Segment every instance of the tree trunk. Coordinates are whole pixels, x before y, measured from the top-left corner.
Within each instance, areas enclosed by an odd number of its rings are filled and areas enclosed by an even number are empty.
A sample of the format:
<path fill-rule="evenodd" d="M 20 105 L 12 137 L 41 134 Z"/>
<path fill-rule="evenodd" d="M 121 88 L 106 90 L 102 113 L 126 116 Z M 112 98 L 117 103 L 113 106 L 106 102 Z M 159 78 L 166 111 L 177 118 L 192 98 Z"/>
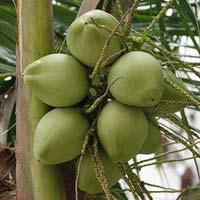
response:
<path fill-rule="evenodd" d="M 43 165 L 35 160 L 32 153 L 32 146 L 35 127 L 40 119 L 48 110 L 47 106 L 37 99 L 24 85 L 22 75 L 26 66 L 33 61 L 41 57 L 54 51 L 53 15 L 52 14 L 52 5 L 50 0 L 18 0 L 17 4 L 18 20 L 18 33 L 17 56 L 18 61 L 17 72 L 17 103 L 16 107 L 17 127 L 16 149 L 17 167 L 16 171 L 17 187 L 17 200 L 66 200 L 65 189 L 63 175 L 63 169 L 61 165 L 51 166 Z"/>

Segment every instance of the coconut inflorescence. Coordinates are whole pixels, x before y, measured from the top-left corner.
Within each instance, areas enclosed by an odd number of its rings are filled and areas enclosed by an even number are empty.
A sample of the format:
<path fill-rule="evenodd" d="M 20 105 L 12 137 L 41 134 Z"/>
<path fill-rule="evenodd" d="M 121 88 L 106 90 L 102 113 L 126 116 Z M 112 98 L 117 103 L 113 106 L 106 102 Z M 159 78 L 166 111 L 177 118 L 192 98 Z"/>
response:
<path fill-rule="evenodd" d="M 124 53 L 124 55 L 120 55 L 121 50 L 124 46 L 122 38 L 122 29 L 117 30 L 118 34 L 110 35 L 112 30 L 117 26 L 118 22 L 112 15 L 100 10 L 93 10 L 83 15 L 74 21 L 69 28 L 67 34 L 67 44 L 71 55 L 59 54 L 51 54 L 41 58 L 28 65 L 23 76 L 25 85 L 29 88 L 36 97 L 46 104 L 55 107 L 43 116 L 37 125 L 35 131 L 33 147 L 33 152 L 36 159 L 44 164 L 53 165 L 67 162 L 76 158 L 81 154 L 83 159 L 79 169 L 79 174 L 78 185 L 79 189 L 88 193 L 94 194 L 102 191 L 102 188 L 96 176 L 95 165 L 93 157 L 94 152 L 92 148 L 93 139 L 89 140 L 89 148 L 83 150 L 82 147 L 85 143 L 84 139 L 91 127 L 100 147 L 100 158 L 104 167 L 109 187 L 118 182 L 121 176 L 116 164 L 118 162 L 127 162 L 138 154 L 148 154 L 155 153 L 161 145 L 161 136 L 156 117 L 161 116 L 165 113 L 175 112 L 183 108 L 188 101 L 184 94 L 187 90 L 182 81 L 175 76 L 177 75 L 166 69 L 162 69 L 159 61 L 150 54 L 137 50 Z M 95 67 L 104 49 L 103 59 L 108 61 L 108 66 L 105 71 L 97 70 L 98 75 L 95 80 L 89 81 L 88 74 Z M 96 97 L 105 90 L 111 94 L 103 95 L 104 99 Z M 91 107 L 91 112 L 84 112 L 86 107 L 87 109 L 92 102 L 96 102 Z M 95 90 L 97 96 L 90 94 L 91 89 Z M 109 37 L 111 37 L 106 47 L 105 45 Z M 95 123 L 95 129 L 91 124 Z"/>

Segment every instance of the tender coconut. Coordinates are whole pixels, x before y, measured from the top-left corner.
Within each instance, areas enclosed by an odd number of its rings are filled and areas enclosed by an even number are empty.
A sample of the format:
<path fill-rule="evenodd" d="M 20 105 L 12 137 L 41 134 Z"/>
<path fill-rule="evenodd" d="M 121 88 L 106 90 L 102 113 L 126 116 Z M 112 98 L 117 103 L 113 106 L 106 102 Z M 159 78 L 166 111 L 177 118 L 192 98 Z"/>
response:
<path fill-rule="evenodd" d="M 77 157 L 81 152 L 82 147 L 84 140 L 85 134 L 87 133 L 89 126 L 88 122 L 78 110 L 74 108 L 57 108 L 52 110 L 43 116 L 37 125 L 35 131 L 33 148 L 33 152 L 36 159 L 45 164 L 57 164 L 66 162 L 71 160 Z"/>
<path fill-rule="evenodd" d="M 158 61 L 151 55 L 144 52 L 138 51 L 134 51 L 123 55 L 112 65 L 108 75 L 108 84 L 110 84 L 119 78 L 119 80 L 114 83 L 112 87 L 110 87 L 110 91 L 114 98 L 115 98 L 121 103 L 134 106 L 143 107 L 153 106 L 159 103 L 163 92 L 163 86 L 164 84 L 162 70 L 160 65 Z"/>
<path fill-rule="evenodd" d="M 97 130 L 98 136 L 103 147 L 106 152 L 112 160 L 117 162 L 122 161 L 127 161 L 135 156 L 140 149 L 144 143 L 147 136 L 148 128 L 148 123 L 145 115 L 141 109 L 125 105 L 122 104 L 116 101 L 111 101 L 104 106 L 98 117 L 97 124 Z"/>
<path fill-rule="evenodd" d="M 68 30 L 67 35 L 67 44 L 69 49 L 73 56 L 74 56 L 81 62 L 86 65 L 90 67 L 94 67 L 100 57 L 101 53 L 106 41 L 108 38 L 112 30 L 117 26 L 118 20 L 114 17 L 108 13 L 100 10 L 93 10 L 86 13 L 81 16 L 72 23 Z M 105 59 L 117 52 L 121 50 L 122 45 L 122 41 L 120 37 L 115 35 L 111 40 L 105 54 L 104 60 Z M 110 63 L 116 59 L 116 56 L 110 60 Z"/>
<path fill-rule="evenodd" d="M 78 103 L 85 98 L 88 93 L 89 87 L 86 70 L 84 69 L 83 65 L 79 63 L 76 59 L 71 56 L 63 54 L 51 54 L 37 60 L 32 63 L 25 69 L 24 74 L 24 81 L 26 85 L 30 88 L 37 97 L 45 103 L 52 106 L 57 107 L 64 107 L 73 105 Z"/>

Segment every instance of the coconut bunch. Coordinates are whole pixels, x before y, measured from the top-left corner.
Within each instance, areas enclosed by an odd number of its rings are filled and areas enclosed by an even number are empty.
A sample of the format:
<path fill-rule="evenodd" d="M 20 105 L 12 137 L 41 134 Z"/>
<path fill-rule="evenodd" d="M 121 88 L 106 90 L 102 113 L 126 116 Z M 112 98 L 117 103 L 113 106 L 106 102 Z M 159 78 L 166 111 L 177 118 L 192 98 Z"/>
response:
<path fill-rule="evenodd" d="M 127 52 L 122 55 L 119 53 L 125 46 L 124 42 L 120 35 L 123 31 L 119 28 L 119 34 L 115 34 L 111 39 L 104 53 L 104 59 L 108 59 L 108 66 L 106 72 L 102 75 L 106 81 L 96 84 L 101 90 L 104 85 L 110 86 L 109 89 L 110 94 L 100 103 L 98 109 L 93 109 L 90 113 L 84 112 L 84 108 L 88 106 L 89 101 L 91 104 L 90 95 L 90 89 L 93 88 L 94 81 L 89 81 L 88 75 L 98 62 L 103 50 L 112 30 L 117 26 L 118 20 L 111 15 L 101 10 L 93 10 L 83 15 L 74 21 L 69 28 L 67 34 L 67 44 L 71 55 L 59 54 L 50 54 L 35 61 L 28 66 L 24 72 L 24 84 L 29 87 L 33 94 L 46 104 L 53 108 L 43 116 L 37 125 L 35 131 L 33 147 L 33 152 L 36 159 L 41 162 L 48 165 L 53 165 L 67 162 L 76 158 L 81 154 L 85 136 L 89 130 L 91 122 L 97 118 L 96 127 L 96 134 L 100 143 L 100 155 L 104 168 L 109 187 L 117 183 L 121 176 L 119 171 L 115 164 L 118 162 L 126 162 L 138 154 L 149 154 L 157 152 L 161 144 L 161 135 L 158 126 L 157 118 L 182 109 L 186 106 L 187 100 L 181 91 L 188 92 L 182 81 L 175 76 L 171 71 L 162 68 L 159 62 L 151 55 L 141 51 L 135 51 Z M 80 190 L 93 194 L 101 192 L 102 188 L 96 176 L 93 155 L 90 148 L 88 148 L 81 163 L 79 173 L 78 186 Z"/>

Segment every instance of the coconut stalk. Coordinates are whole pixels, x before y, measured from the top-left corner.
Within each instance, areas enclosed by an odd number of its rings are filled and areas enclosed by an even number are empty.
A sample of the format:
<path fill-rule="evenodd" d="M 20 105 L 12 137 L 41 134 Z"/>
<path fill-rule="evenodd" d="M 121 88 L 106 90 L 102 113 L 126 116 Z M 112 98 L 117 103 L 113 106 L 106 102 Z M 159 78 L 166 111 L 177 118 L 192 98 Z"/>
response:
<path fill-rule="evenodd" d="M 17 56 L 17 87 L 16 122 L 17 124 L 16 129 L 17 133 L 16 144 L 16 153 L 17 165 L 16 169 L 17 189 L 17 199 L 22 200 L 66 200 L 66 195 L 64 182 L 62 165 L 50 166 L 39 163 L 33 156 L 32 150 L 34 131 L 37 124 L 41 117 L 48 111 L 48 107 L 34 96 L 30 90 L 24 86 L 22 74 L 24 70 L 29 63 L 43 56 L 54 52 L 54 41 L 53 24 L 52 3 L 48 0 L 17 0 L 18 26 L 18 33 Z"/>

